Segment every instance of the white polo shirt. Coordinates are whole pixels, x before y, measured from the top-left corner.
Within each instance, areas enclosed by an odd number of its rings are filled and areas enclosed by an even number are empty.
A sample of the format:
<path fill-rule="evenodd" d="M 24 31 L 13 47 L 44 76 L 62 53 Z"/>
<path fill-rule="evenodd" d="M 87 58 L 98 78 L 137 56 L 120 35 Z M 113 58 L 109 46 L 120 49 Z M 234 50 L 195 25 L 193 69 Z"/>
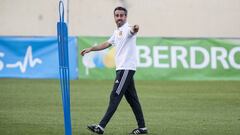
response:
<path fill-rule="evenodd" d="M 115 59 L 116 69 L 117 70 L 136 70 L 137 62 L 137 57 L 136 38 L 136 34 L 132 35 L 130 31 L 131 29 L 131 28 L 127 22 L 123 25 L 123 26 L 115 30 L 113 34 L 108 41 L 111 44 L 116 47 Z"/>

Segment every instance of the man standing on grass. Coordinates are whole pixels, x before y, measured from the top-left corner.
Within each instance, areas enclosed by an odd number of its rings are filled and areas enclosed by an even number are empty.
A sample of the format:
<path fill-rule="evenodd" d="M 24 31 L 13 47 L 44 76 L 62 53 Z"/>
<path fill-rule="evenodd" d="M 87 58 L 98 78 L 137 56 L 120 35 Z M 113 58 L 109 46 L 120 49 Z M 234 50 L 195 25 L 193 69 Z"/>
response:
<path fill-rule="evenodd" d="M 93 51 L 97 51 L 105 49 L 113 45 L 116 47 L 115 61 L 116 63 L 116 77 L 114 83 L 113 89 L 110 96 L 110 100 L 108 108 L 104 116 L 98 125 L 90 125 L 86 127 L 93 132 L 99 134 L 104 134 L 104 129 L 116 110 L 123 96 L 123 94 L 130 105 L 133 111 L 138 124 L 138 128 L 134 129 L 130 134 L 147 134 L 148 132 L 146 126 L 145 128 L 145 123 L 143 114 L 139 100 L 136 91 L 133 77 L 136 70 L 137 62 L 136 36 L 139 29 L 139 25 L 129 26 L 127 19 L 127 10 L 123 7 L 116 7 L 114 10 L 114 17 L 117 27 L 110 39 L 103 43 L 89 48 L 84 49 L 80 52 L 83 57 L 86 53 Z"/>

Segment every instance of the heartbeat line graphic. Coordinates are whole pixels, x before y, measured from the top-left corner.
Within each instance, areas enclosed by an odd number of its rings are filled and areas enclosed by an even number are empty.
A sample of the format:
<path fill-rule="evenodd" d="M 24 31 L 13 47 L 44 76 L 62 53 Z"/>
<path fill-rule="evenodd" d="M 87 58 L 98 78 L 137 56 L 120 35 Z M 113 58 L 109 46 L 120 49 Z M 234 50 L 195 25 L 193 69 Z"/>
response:
<path fill-rule="evenodd" d="M 23 63 L 20 61 L 18 61 L 14 64 L 7 64 L 6 67 L 11 68 L 15 68 L 19 67 L 21 72 L 24 73 L 25 73 L 28 65 L 29 64 L 32 69 L 33 66 L 34 68 L 36 64 L 41 64 L 42 62 L 42 60 L 38 58 L 33 59 L 32 52 L 32 47 L 30 46 L 28 46 L 24 59 Z"/>

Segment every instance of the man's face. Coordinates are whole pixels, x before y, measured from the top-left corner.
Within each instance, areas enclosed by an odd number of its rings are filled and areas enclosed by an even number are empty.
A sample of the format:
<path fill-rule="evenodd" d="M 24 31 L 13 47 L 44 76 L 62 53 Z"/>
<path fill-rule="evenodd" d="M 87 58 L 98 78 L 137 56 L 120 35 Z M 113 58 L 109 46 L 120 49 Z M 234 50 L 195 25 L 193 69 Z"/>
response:
<path fill-rule="evenodd" d="M 125 11 L 121 10 L 116 10 L 114 14 L 114 17 L 117 27 L 121 27 L 126 21 L 127 17 L 125 13 Z"/>

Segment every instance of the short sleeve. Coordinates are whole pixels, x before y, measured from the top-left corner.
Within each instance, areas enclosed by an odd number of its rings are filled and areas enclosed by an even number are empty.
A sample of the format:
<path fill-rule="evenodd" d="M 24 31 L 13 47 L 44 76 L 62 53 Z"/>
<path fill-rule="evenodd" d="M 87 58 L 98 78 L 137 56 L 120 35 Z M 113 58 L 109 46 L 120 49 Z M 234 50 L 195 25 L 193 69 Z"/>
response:
<path fill-rule="evenodd" d="M 128 27 L 128 37 L 133 37 L 131 36 L 137 35 L 132 33 L 131 32 L 132 28 L 130 27 Z"/>
<path fill-rule="evenodd" d="M 111 44 L 112 45 L 116 44 L 115 43 L 114 40 L 115 42 L 115 35 L 114 32 L 110 38 L 109 38 L 107 42 Z"/>

